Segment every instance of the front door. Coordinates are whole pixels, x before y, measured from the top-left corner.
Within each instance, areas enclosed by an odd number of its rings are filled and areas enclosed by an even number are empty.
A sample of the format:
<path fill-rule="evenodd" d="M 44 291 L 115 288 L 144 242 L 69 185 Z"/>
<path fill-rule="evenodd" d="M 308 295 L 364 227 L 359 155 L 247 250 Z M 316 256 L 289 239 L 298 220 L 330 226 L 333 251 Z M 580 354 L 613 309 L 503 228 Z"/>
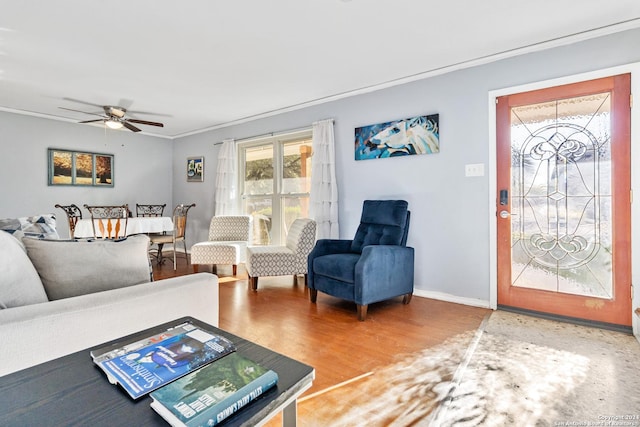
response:
<path fill-rule="evenodd" d="M 630 135 L 630 75 L 626 74 L 506 96 L 497 99 L 497 196 L 498 304 L 546 313 L 620 325 L 631 326 Z"/>

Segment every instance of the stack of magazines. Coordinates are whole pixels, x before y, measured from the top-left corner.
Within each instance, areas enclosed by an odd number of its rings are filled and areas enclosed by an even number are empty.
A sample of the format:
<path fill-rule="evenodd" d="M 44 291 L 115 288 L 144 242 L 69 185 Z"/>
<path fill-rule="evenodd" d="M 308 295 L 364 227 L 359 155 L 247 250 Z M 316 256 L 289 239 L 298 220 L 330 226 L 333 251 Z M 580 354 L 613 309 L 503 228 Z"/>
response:
<path fill-rule="evenodd" d="M 236 346 L 224 337 L 188 322 L 184 322 L 158 334 L 122 346 L 98 349 L 91 352 L 94 363 L 102 369 L 111 383 L 120 385 L 134 400 L 150 393 L 152 400 L 151 407 L 173 426 L 215 426 L 277 384 L 278 378 L 276 373 L 235 352 Z"/>

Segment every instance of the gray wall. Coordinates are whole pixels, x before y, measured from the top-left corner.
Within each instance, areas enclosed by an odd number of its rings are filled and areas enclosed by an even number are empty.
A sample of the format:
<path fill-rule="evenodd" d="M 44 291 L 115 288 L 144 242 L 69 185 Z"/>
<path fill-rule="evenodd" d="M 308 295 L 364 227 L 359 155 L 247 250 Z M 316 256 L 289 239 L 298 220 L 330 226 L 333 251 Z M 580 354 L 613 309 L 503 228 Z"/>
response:
<path fill-rule="evenodd" d="M 171 169 L 173 153 L 173 140 L 134 134 L 128 131 L 114 131 L 92 126 L 63 122 L 4 112 L 0 112 L 0 144 L 2 152 L 0 159 L 0 218 L 18 217 L 49 213 L 56 213 L 59 234 L 64 238 L 68 237 L 68 227 L 64 211 L 53 207 L 56 203 L 65 204 L 74 203 L 82 208 L 83 204 L 128 204 L 134 211 L 136 203 L 167 203 L 167 207 L 173 204 L 172 197 L 173 173 Z M 55 148 L 114 154 L 114 187 L 47 186 L 47 148 Z M 83 207 L 83 215 L 89 215 Z"/>
<path fill-rule="evenodd" d="M 174 200 L 196 200 L 200 207 L 192 213 L 200 226 L 192 231 L 193 239 L 206 239 L 206 227 L 213 212 L 213 195 L 217 153 L 220 146 L 214 144 L 230 137 L 238 139 L 308 126 L 314 121 L 329 118 L 335 119 L 337 177 L 339 182 L 341 237 L 350 239 L 356 231 L 363 200 L 371 198 L 402 198 L 409 201 L 412 217 L 408 244 L 416 249 L 415 285 L 417 294 L 451 296 L 453 300 L 487 305 L 490 298 L 490 221 L 494 221 L 495 213 L 490 207 L 490 170 L 482 177 L 464 177 L 465 164 L 482 163 L 488 166 L 490 152 L 488 91 L 640 61 L 640 29 L 612 35 L 506 59 L 344 99 L 175 140 L 174 152 Z M 437 154 L 378 160 L 354 161 L 354 127 L 419 115 L 440 113 L 441 152 Z M 186 158 L 193 155 L 205 155 L 205 181 L 201 183 L 185 183 L 184 173 Z"/>
<path fill-rule="evenodd" d="M 358 224 L 362 201 L 369 198 L 403 198 L 409 201 L 413 216 L 408 244 L 416 248 L 415 284 L 418 295 L 451 297 L 462 302 L 485 304 L 490 300 L 491 242 L 490 224 L 495 218 L 491 205 L 490 170 L 482 177 L 465 178 L 464 164 L 482 163 L 488 166 L 490 153 L 488 92 L 493 90 L 640 61 L 640 29 L 625 32 L 507 59 L 385 89 L 183 138 L 173 141 L 120 131 L 105 132 L 100 128 L 0 112 L 0 142 L 2 149 L 0 160 L 0 217 L 15 217 L 56 211 L 54 203 L 105 204 L 155 202 L 172 204 L 196 202 L 198 206 L 189 213 L 187 245 L 207 238 L 207 228 L 212 212 L 218 144 L 225 138 L 242 138 L 310 126 L 313 121 L 329 118 L 335 118 L 337 177 L 339 182 L 341 237 L 351 239 Z M 437 154 L 378 160 L 354 161 L 354 127 L 431 113 L 440 113 L 441 152 Z M 116 186 L 112 188 L 47 187 L 47 147 L 114 153 Z M 186 183 L 186 157 L 205 155 L 204 183 Z M 66 235 L 66 223 L 59 221 L 62 236 Z"/>

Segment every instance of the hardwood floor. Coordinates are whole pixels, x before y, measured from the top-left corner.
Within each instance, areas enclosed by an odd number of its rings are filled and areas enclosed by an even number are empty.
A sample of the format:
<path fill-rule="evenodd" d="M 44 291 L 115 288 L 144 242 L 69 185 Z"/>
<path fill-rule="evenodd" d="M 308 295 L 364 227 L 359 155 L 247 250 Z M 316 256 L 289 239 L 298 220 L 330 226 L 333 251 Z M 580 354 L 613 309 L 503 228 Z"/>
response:
<path fill-rule="evenodd" d="M 220 285 L 220 316 L 219 327 L 314 367 L 316 371 L 316 377 L 312 387 L 305 395 L 315 393 L 375 370 L 391 363 L 399 356 L 436 345 L 457 334 L 471 330 L 476 330 L 489 310 L 423 298 L 414 296 L 409 305 L 403 305 L 401 297 L 388 301 L 370 305 L 366 322 L 358 321 L 354 304 L 320 293 L 316 304 L 311 303 L 302 277 L 294 284 L 292 276 L 259 278 L 258 291 L 252 291 L 249 287 L 244 266 L 238 266 L 238 275 L 233 278 L 231 266 L 219 266 L 217 271 Z M 154 278 L 159 279 L 193 273 L 192 267 L 179 257 L 177 273 L 170 262 L 154 267 Z"/>

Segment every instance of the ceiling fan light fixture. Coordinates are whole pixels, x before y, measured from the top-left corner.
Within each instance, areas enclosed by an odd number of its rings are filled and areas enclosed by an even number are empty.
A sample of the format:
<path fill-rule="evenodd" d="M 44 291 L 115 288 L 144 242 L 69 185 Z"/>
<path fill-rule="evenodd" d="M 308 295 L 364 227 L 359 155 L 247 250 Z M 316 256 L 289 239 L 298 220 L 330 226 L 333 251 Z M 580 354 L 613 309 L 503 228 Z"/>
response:
<path fill-rule="evenodd" d="M 123 127 L 123 125 L 121 122 L 114 120 L 109 120 L 105 121 L 106 126 L 110 128 L 111 129 L 119 129 Z"/>

